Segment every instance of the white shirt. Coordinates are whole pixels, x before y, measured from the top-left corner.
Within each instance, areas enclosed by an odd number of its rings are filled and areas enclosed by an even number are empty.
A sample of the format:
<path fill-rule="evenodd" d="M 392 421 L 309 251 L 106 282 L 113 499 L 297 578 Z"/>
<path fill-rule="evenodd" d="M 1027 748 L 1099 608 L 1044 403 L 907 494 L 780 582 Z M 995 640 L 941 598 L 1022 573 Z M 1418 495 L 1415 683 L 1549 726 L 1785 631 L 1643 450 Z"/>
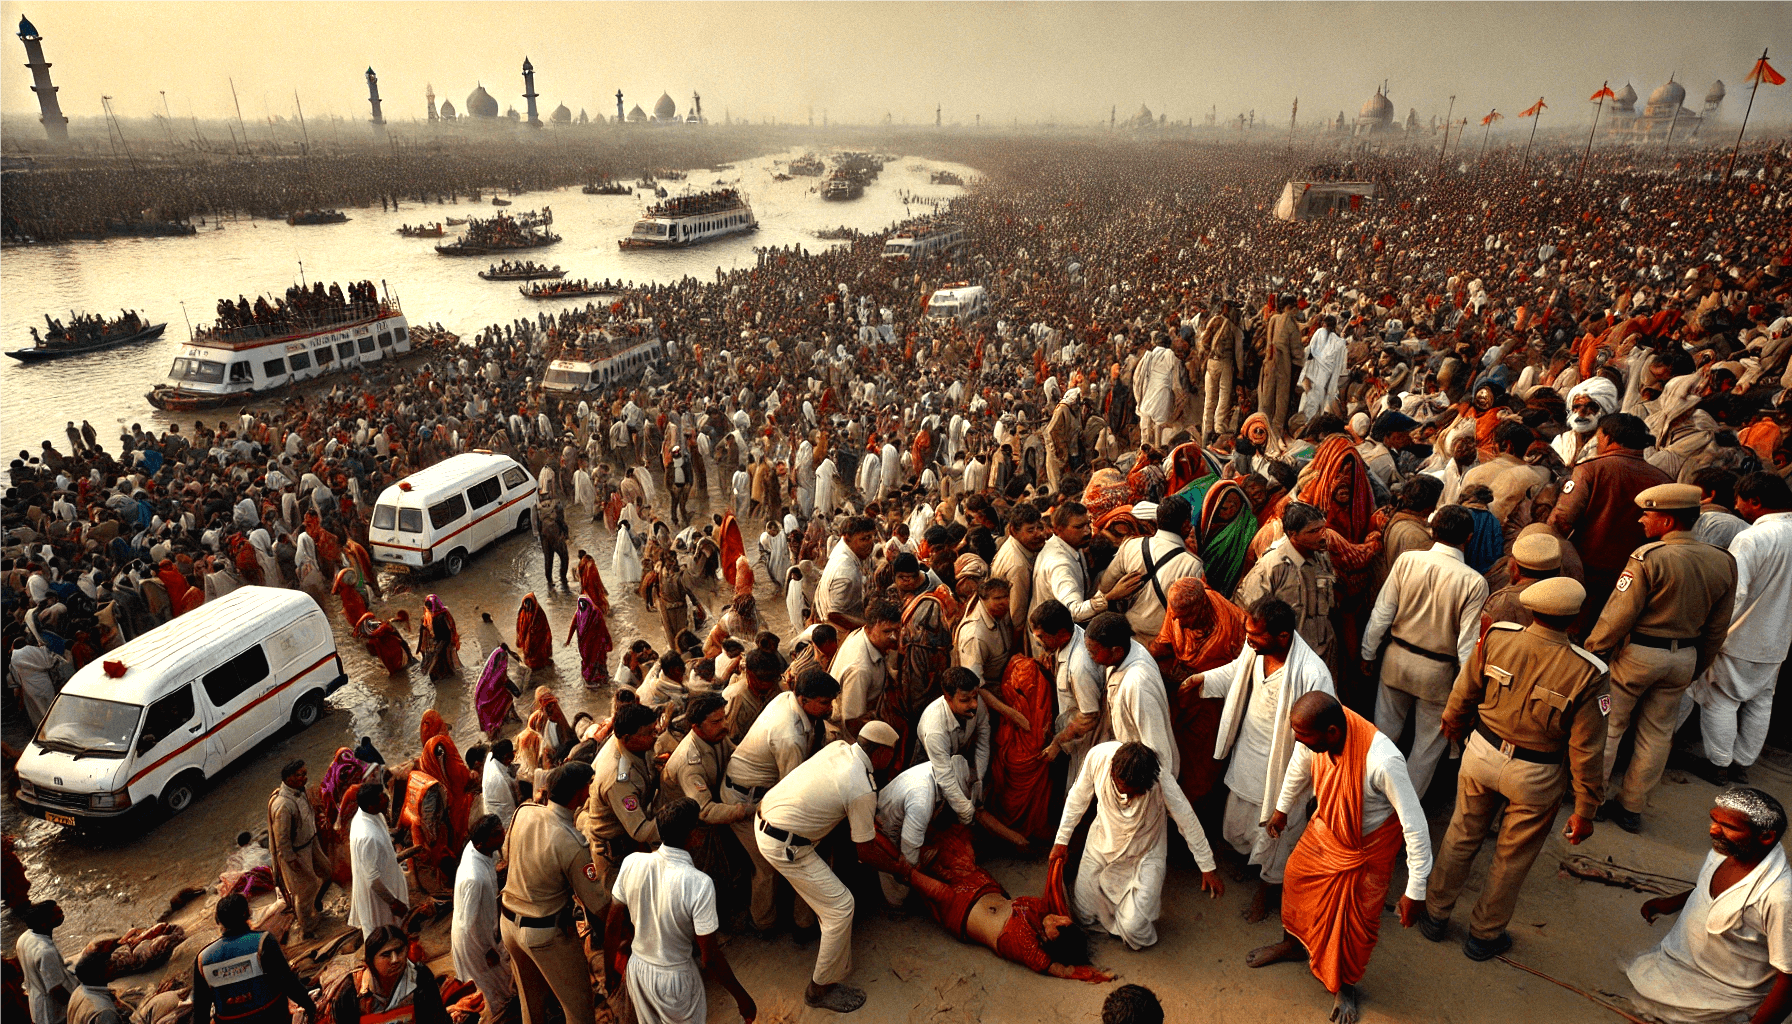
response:
<path fill-rule="evenodd" d="M 888 668 L 884 654 L 871 642 L 865 629 L 861 628 L 851 632 L 840 644 L 830 670 L 841 685 L 841 692 L 835 704 L 831 720 L 837 727 L 876 711 L 888 681 Z"/>
<path fill-rule="evenodd" d="M 633 853 L 623 860 L 611 896 L 628 907 L 635 932 L 632 954 L 660 968 L 694 964 L 693 948 L 696 937 L 714 934 L 719 926 L 713 881 L 705 874 L 695 868 L 688 851 L 663 844 L 653 853 Z"/>
<path fill-rule="evenodd" d="M 499 937 L 499 890 L 493 856 L 479 852 L 470 841 L 465 846 L 455 875 L 451 936 L 452 963 L 456 974 L 473 982 L 480 991 L 495 1000 L 510 993 L 515 985 L 508 963 L 509 957 Z M 488 964 L 486 953 L 494 950 L 500 959 L 497 965 Z"/>
<path fill-rule="evenodd" d="M 1427 881 L 1432 865 L 1432 853 L 1427 822 L 1410 778 L 1405 760 L 1394 743 L 1383 734 L 1376 732 L 1367 751 L 1363 787 L 1361 835 L 1366 837 L 1386 822 L 1390 815 L 1397 814 L 1404 834 L 1409 875 L 1405 895 L 1418 902 L 1425 899 Z M 1311 784 L 1314 752 L 1304 744 L 1297 743 L 1290 761 L 1276 809 L 1286 815 L 1298 800 L 1302 800 Z"/>
<path fill-rule="evenodd" d="M 943 797 L 934 776 L 931 763 L 922 762 L 913 766 L 898 775 L 878 793 L 876 819 L 879 830 L 900 848 L 903 858 L 910 864 L 918 863 L 920 851 L 924 845 L 930 824 Z M 955 758 L 955 768 L 969 774 L 963 758 Z"/>
<path fill-rule="evenodd" d="M 767 823 L 811 840 L 821 840 L 844 819 L 849 822 L 851 839 L 855 844 L 874 840 L 877 790 L 870 760 L 859 745 L 835 740 L 784 778 L 768 792 L 760 806 L 760 817 Z"/>
<path fill-rule="evenodd" d="M 1035 558 L 1032 593 L 1033 606 L 1049 598 L 1057 600 L 1069 609 L 1074 621 L 1083 624 L 1108 607 L 1106 597 L 1098 592 L 1092 593 L 1087 563 L 1082 553 L 1055 535 L 1047 539 Z"/>
<path fill-rule="evenodd" d="M 1162 625 L 1167 610 L 1164 601 L 1173 582 L 1185 577 L 1199 577 L 1204 573 L 1201 560 L 1189 552 L 1182 537 L 1172 532 L 1160 529 L 1148 538 L 1128 539 L 1119 549 L 1100 581 L 1102 587 L 1110 586 L 1128 572 L 1147 572 L 1146 547 L 1151 563 L 1159 566 L 1155 571 L 1156 586 L 1151 582 L 1151 573 L 1132 597 L 1126 616 L 1136 634 L 1155 637 Z"/>
<path fill-rule="evenodd" d="M 1366 659 L 1377 651 L 1391 627 L 1396 636 L 1436 654 L 1456 653 L 1459 666 L 1470 662 L 1480 635 L 1480 616 L 1489 592 L 1485 578 L 1466 565 L 1462 549 L 1436 542 L 1424 551 L 1407 551 L 1397 558 L 1373 607 L 1364 635 L 1362 648 Z"/>
<path fill-rule="evenodd" d="M 1072 637 L 1068 644 L 1056 653 L 1054 671 L 1058 717 L 1053 727 L 1060 732 L 1069 723 L 1071 716 L 1078 714 L 1100 714 L 1106 685 L 1104 668 L 1096 663 L 1088 652 L 1083 626 L 1073 626 Z"/>
<path fill-rule="evenodd" d="M 865 593 L 866 565 L 854 555 L 843 538 L 830 553 L 814 596 L 817 617 L 824 622 L 829 614 L 837 612 L 856 618 L 862 618 L 865 612 Z"/>
<path fill-rule="evenodd" d="M 972 780 L 971 787 L 974 791 L 987 772 L 990 758 L 990 725 L 987 711 L 980 698 L 971 719 L 960 721 L 945 698 L 941 696 L 928 705 L 919 719 L 918 730 L 935 781 L 962 823 L 969 824 L 974 817 L 975 809 L 971 793 L 965 790 L 952 766 L 953 757 L 971 749 Z"/>
<path fill-rule="evenodd" d="M 1725 856 L 1710 850 L 1688 899 L 1661 943 L 1629 965 L 1627 974 L 1640 995 L 1666 1006 L 1702 1012 L 1697 1019 L 1716 1019 L 1722 1010 L 1747 1013 L 1758 1007 L 1776 980 L 1776 971 L 1792 972 L 1792 885 L 1783 849 L 1777 844 L 1747 875 L 1714 898 L 1709 894 L 1713 876 Z"/>
<path fill-rule="evenodd" d="M 52 938 L 35 931 L 26 930 L 17 940 L 15 951 L 23 972 L 33 1024 L 58 1024 L 66 1018 L 66 1007 L 49 999 L 47 993 L 60 986 L 71 997 L 77 984 Z"/>
<path fill-rule="evenodd" d="M 407 882 L 383 817 L 358 809 L 351 823 L 349 842 L 351 865 L 351 901 L 347 925 L 363 930 L 364 936 L 384 924 L 393 923 L 393 915 L 383 900 L 375 898 L 372 887 L 373 879 L 381 880 L 389 895 L 409 906 Z"/>
<path fill-rule="evenodd" d="M 1122 742 L 1140 742 L 1156 751 L 1167 778 L 1174 780 L 1179 774 L 1179 750 L 1172 727 L 1166 686 L 1156 663 L 1147 650 L 1135 640 L 1131 640 L 1128 652 L 1121 662 L 1107 669 L 1108 730 L 1112 739 Z"/>
<path fill-rule="evenodd" d="M 1792 641 L 1792 580 L 1792 511 L 1761 515 L 1752 526 L 1733 537 L 1729 549 L 1736 561 L 1737 582 L 1730 629 L 1722 653 L 1743 660 L 1769 664 L 1784 661 Z"/>
<path fill-rule="evenodd" d="M 482 797 L 485 813 L 496 814 L 507 829 L 509 825 L 517 807 L 517 787 L 505 766 L 494 757 L 488 755 L 483 768 L 481 782 Z"/>
<path fill-rule="evenodd" d="M 788 775 L 808 757 L 813 734 L 811 719 L 800 707 L 796 692 L 786 691 L 777 694 L 764 708 L 735 749 L 724 773 L 725 779 L 745 788 L 770 787 Z"/>

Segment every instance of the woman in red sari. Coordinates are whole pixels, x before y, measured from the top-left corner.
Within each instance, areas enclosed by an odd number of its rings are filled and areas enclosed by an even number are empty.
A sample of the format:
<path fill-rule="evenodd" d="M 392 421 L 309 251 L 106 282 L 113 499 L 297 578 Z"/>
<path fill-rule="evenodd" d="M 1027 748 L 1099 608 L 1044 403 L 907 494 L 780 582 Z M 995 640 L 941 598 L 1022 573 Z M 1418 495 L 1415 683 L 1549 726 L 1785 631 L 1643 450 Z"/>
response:
<path fill-rule="evenodd" d="M 1376 556 L 1382 551 L 1382 534 L 1373 524 L 1373 502 L 1365 462 L 1347 437 L 1331 436 L 1320 446 L 1299 485 L 1300 499 L 1326 511 L 1328 524 L 1328 553 L 1338 578 L 1331 613 L 1340 642 L 1339 666 L 1346 675 L 1339 679 L 1341 696 L 1364 685 L 1358 652 L 1369 608 Z"/>
<path fill-rule="evenodd" d="M 730 584 L 734 584 L 737 562 L 744 557 L 744 541 L 735 515 L 732 510 L 723 512 L 718 532 L 720 555 L 717 575 Z"/>
<path fill-rule="evenodd" d="M 1031 727 L 1024 731 L 1003 715 L 992 715 L 994 755 L 991 764 L 991 783 L 986 806 L 995 818 L 1030 840 L 1047 840 L 1057 828 L 1049 809 L 1051 793 L 1050 762 L 1040 761 L 1039 752 L 1051 740 L 1056 696 L 1055 682 L 1033 658 L 1020 654 L 1009 659 L 1001 681 L 1000 700 L 1026 717 Z"/>
<path fill-rule="evenodd" d="M 176 617 L 202 604 L 204 599 L 204 592 L 191 585 L 175 566 L 171 559 L 163 559 L 155 576 L 161 581 L 170 601 L 171 609 L 170 618 Z"/>
<path fill-rule="evenodd" d="M 523 598 L 516 622 L 516 643 L 524 664 L 532 671 L 552 665 L 552 632 L 545 613 L 534 594 L 530 592 Z"/>
<path fill-rule="evenodd" d="M 359 623 L 361 617 L 369 612 L 366 597 L 362 590 L 362 577 L 359 569 L 351 566 L 340 569 L 336 574 L 330 590 L 341 600 L 345 621 L 352 624 Z"/>
<path fill-rule="evenodd" d="M 1187 577 L 1174 581 L 1167 592 L 1169 609 L 1158 635 L 1148 646 L 1171 693 L 1172 726 L 1180 752 L 1180 782 L 1191 804 L 1209 793 L 1223 774 L 1225 763 L 1213 758 L 1224 700 L 1203 698 L 1199 690 L 1181 687 L 1183 679 L 1226 665 L 1238 655 L 1245 641 L 1246 612 L 1205 585 L 1199 577 Z"/>
<path fill-rule="evenodd" d="M 588 686 L 599 686 L 607 679 L 607 655 L 613 644 L 603 616 L 587 594 L 581 594 L 565 643 L 569 645 L 577 640 L 580 657 L 581 677 Z"/>
<path fill-rule="evenodd" d="M 370 612 L 364 612 L 356 623 L 355 633 L 366 645 L 370 652 L 379 658 L 389 674 L 401 674 L 413 660 L 411 650 L 400 633 L 389 623 L 379 619 Z"/>

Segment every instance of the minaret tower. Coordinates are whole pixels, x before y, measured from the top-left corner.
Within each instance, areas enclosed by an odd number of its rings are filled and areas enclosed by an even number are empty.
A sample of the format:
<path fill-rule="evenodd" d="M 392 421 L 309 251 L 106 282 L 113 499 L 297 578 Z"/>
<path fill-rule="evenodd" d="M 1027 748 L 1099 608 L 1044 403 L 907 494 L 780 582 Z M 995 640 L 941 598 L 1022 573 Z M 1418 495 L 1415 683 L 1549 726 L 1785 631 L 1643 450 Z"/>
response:
<path fill-rule="evenodd" d="M 370 66 L 365 75 L 370 91 L 369 97 L 372 113 L 371 122 L 376 139 L 383 142 L 385 138 L 385 129 L 386 123 L 383 118 L 381 110 L 381 100 L 378 93 L 377 84 L 377 76 Z"/>
<path fill-rule="evenodd" d="M 67 119 L 60 110 L 56 88 L 51 82 L 49 71 L 51 64 L 45 61 L 41 43 L 42 38 L 30 21 L 22 15 L 17 35 L 25 46 L 28 58 L 27 67 L 32 70 L 34 83 L 31 90 L 38 95 L 42 116 L 41 120 L 51 143 L 64 144 L 68 142 Z"/>
<path fill-rule="evenodd" d="M 616 94 L 617 108 L 617 113 L 616 122 L 619 124 L 624 123 L 625 119 L 624 110 L 624 93 L 619 89 Z"/>
<path fill-rule="evenodd" d="M 429 122 L 437 122 L 439 119 L 438 109 L 435 100 L 432 84 L 426 84 L 427 116 Z"/>
<path fill-rule="evenodd" d="M 525 80 L 525 96 L 527 107 L 527 123 L 533 128 L 542 128 L 542 123 L 538 116 L 536 99 L 538 95 L 535 91 L 533 82 L 534 70 L 530 61 L 526 57 L 522 67 L 523 76 Z"/>

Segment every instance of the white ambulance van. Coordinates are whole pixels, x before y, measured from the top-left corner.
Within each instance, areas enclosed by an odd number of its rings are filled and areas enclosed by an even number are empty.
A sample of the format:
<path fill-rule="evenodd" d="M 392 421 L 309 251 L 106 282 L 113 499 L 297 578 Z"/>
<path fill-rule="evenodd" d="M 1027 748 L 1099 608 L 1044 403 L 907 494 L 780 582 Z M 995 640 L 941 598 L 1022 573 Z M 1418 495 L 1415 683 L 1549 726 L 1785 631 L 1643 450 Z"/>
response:
<path fill-rule="evenodd" d="M 399 481 L 379 494 L 369 527 L 370 553 L 378 567 L 398 572 L 430 573 L 439 570 L 450 576 L 458 575 L 474 553 L 512 533 L 528 529 L 539 502 L 539 490 L 527 470 L 507 455 L 481 451 L 456 455 Z"/>

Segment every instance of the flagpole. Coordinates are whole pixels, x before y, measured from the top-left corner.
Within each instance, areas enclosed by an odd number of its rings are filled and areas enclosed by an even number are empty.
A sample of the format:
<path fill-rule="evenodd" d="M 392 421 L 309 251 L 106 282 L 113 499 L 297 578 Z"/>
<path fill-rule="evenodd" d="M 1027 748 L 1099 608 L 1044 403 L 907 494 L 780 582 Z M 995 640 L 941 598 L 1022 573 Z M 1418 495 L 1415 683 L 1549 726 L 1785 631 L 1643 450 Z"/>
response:
<path fill-rule="evenodd" d="M 1745 116 L 1727 168 L 1725 178 L 1726 186 L 1732 174 L 1749 115 L 1752 110 L 1752 104 L 1764 74 L 1763 67 L 1768 57 L 1768 50 L 1764 48 L 1762 56 L 1755 69 L 1754 80 L 1749 102 L 1745 111 Z"/>
<path fill-rule="evenodd" d="M 1489 112 L 1491 113 L 1485 121 L 1483 145 L 1480 150 L 1477 157 L 1477 164 L 1480 164 L 1484 156 L 1488 139 L 1490 135 L 1492 120 L 1495 113 L 1497 113 L 1497 108 Z"/>
<path fill-rule="evenodd" d="M 1533 116 L 1533 130 L 1528 140 L 1522 167 L 1521 174 L 1528 170 L 1528 158 L 1537 129 L 1537 124 L 1541 117 L 1543 97 L 1539 97 L 1539 106 Z"/>
<path fill-rule="evenodd" d="M 1584 175 L 1599 117 L 1602 111 L 1605 95 L 1609 90 L 1609 80 L 1603 82 L 1598 106 L 1596 108 L 1595 120 L 1589 134 L 1589 139 L 1583 157 L 1583 162 L 1577 175 L 1577 187 L 1584 179 Z"/>
<path fill-rule="evenodd" d="M 1445 133 L 1442 150 L 1440 148 L 1440 158 L 1438 168 L 1438 175 L 1442 177 L 1444 165 L 1444 156 L 1447 151 L 1448 138 L 1453 110 L 1454 95 L 1451 95 L 1445 121 Z"/>

